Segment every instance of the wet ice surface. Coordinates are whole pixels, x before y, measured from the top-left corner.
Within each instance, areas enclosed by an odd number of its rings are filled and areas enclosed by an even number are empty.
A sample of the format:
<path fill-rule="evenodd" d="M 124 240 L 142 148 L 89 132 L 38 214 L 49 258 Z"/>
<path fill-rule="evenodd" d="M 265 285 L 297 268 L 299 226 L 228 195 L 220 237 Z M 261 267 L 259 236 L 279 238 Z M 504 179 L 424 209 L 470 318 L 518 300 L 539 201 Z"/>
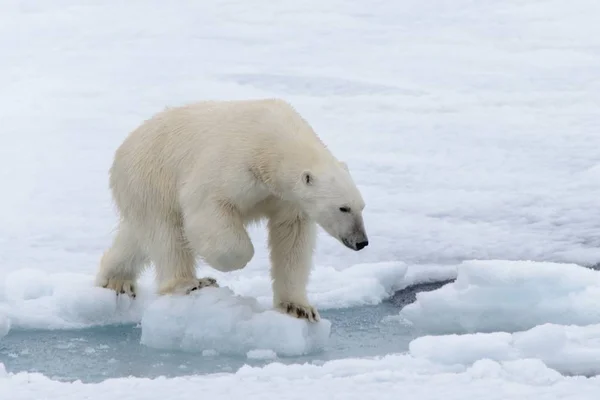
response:
<path fill-rule="evenodd" d="M 80 380 L 86 382 L 96 382 L 107 378 L 128 376 L 149 377 L 165 376 L 170 377 L 201 373 L 230 372 L 236 371 L 245 364 L 257 366 L 277 361 L 287 364 L 306 362 L 320 364 L 325 361 L 350 357 L 375 356 L 407 351 L 409 343 L 413 338 L 410 328 L 399 328 L 382 320 L 387 316 L 398 314 L 398 308 L 388 301 L 376 306 L 360 307 L 339 310 L 323 311 L 322 316 L 332 322 L 331 337 L 323 350 L 308 355 L 271 358 L 270 352 L 250 352 L 250 354 L 224 355 L 208 349 L 193 352 L 155 349 L 140 344 L 141 328 L 136 324 L 96 327 L 80 330 L 41 331 L 23 330 L 14 330 L 0 341 L 0 358 L 9 372 L 33 371 L 42 373 L 55 379 L 66 381 Z"/>

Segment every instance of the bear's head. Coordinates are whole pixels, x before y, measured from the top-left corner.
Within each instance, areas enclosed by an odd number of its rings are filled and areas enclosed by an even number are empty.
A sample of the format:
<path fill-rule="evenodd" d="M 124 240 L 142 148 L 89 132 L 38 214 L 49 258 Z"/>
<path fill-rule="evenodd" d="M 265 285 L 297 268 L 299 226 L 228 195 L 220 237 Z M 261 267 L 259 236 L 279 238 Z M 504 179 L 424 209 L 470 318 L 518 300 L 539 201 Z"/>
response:
<path fill-rule="evenodd" d="M 303 170 L 298 178 L 294 191 L 301 208 L 313 219 L 330 235 L 352 250 L 359 251 L 368 245 L 368 238 L 366 233 L 362 214 L 365 204 L 360 192 L 356 186 L 345 163 L 335 160 L 335 162 L 315 165 L 308 169 Z"/>

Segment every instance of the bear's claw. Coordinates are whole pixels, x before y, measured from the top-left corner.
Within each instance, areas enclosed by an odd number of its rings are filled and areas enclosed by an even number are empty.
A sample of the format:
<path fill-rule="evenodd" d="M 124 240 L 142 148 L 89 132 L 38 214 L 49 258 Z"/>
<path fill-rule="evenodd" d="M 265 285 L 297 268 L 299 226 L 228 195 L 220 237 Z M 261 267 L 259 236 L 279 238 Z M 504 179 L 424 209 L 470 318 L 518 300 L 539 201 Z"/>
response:
<path fill-rule="evenodd" d="M 135 299 L 136 295 L 135 285 L 132 280 L 110 279 L 106 279 L 104 283 L 99 286 L 107 289 L 114 290 L 117 296 L 120 294 L 125 294 Z"/>
<path fill-rule="evenodd" d="M 214 287 L 218 288 L 219 286 L 215 278 L 208 277 L 203 278 L 179 279 L 170 281 L 160 287 L 159 292 L 160 295 L 188 295 L 192 292 L 208 287 Z"/>
<path fill-rule="evenodd" d="M 278 305 L 279 310 L 287 314 L 300 319 L 306 319 L 311 322 L 317 322 L 320 320 L 320 316 L 317 310 L 313 307 L 309 305 L 300 305 L 295 303 L 289 302 L 283 302 Z"/>
<path fill-rule="evenodd" d="M 193 291 L 199 290 L 205 287 L 219 287 L 218 283 L 217 283 L 216 279 L 209 277 L 205 277 L 207 278 L 202 278 L 198 279 L 197 285 L 195 285 L 189 288 L 186 292 L 186 294 L 189 294 Z"/>

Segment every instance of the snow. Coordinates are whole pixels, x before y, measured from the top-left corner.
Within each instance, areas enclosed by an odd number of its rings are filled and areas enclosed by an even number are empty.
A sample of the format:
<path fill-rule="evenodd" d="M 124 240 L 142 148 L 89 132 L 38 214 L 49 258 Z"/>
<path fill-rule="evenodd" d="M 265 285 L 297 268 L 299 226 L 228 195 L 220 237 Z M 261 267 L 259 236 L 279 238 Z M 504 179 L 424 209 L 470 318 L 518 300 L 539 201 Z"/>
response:
<path fill-rule="evenodd" d="M 93 286 L 94 275 L 70 272 L 64 273 L 49 273 L 39 269 L 19 269 L 6 274 L 0 293 L 0 308 L 12 322 L 13 327 L 19 329 L 77 329 L 121 323 L 140 323 L 145 315 L 151 321 L 167 308 L 171 314 L 175 312 L 172 307 L 180 307 L 172 323 L 179 319 L 178 328 L 165 326 L 160 320 L 155 323 L 163 329 L 173 329 L 170 333 L 174 338 L 181 335 L 186 326 L 181 320 L 190 317 L 188 322 L 192 323 L 194 319 L 188 313 L 193 312 L 197 318 L 211 318 L 227 311 L 230 317 L 247 315 L 244 310 L 248 309 L 251 314 L 262 315 L 263 311 L 272 308 L 272 293 L 270 276 L 262 271 L 248 271 L 242 274 L 227 274 L 204 267 L 198 269 L 199 276 L 210 274 L 218 279 L 222 291 L 205 291 L 200 298 L 193 296 L 186 299 L 170 298 L 166 300 L 157 298 L 153 281 L 149 275 L 143 276 L 138 287 L 138 294 L 135 301 L 126 296 L 116 297 L 114 292 Z M 395 291 L 413 284 L 436 279 L 440 277 L 454 277 L 456 272 L 454 266 L 431 266 L 416 270 L 400 262 L 384 262 L 369 264 L 357 264 L 342 270 L 337 270 L 330 266 L 323 266 L 314 271 L 308 289 L 312 303 L 320 310 L 347 308 L 368 305 L 375 305 L 390 297 Z M 193 305 L 200 299 L 214 308 L 217 303 L 220 311 L 210 315 L 202 315 L 202 311 Z"/>
<path fill-rule="evenodd" d="M 274 310 L 261 307 L 255 299 L 237 296 L 228 288 L 208 288 L 189 297 L 177 296 L 165 296 L 153 302 L 145 312 L 141 322 L 142 330 L 141 343 L 150 347 L 165 349 L 176 349 L 192 351 L 214 350 L 221 354 L 244 354 L 256 348 L 270 350 L 277 354 L 289 356 L 313 353 L 323 349 L 329 338 L 331 323 L 326 319 L 322 319 L 316 324 L 290 317 Z"/>
<path fill-rule="evenodd" d="M 346 308 L 367 305 L 375 305 L 388 298 L 397 290 L 413 284 L 435 280 L 439 277 L 456 277 L 456 272 L 454 266 L 427 266 L 428 270 L 424 272 L 414 266 L 411 268 L 403 262 L 379 262 L 375 263 L 359 263 L 350 265 L 343 269 L 337 269 L 329 265 L 321 265 L 312 272 L 308 288 L 311 302 L 320 309 Z M 271 278 L 261 270 L 257 273 L 246 271 L 240 274 L 223 273 L 205 268 L 201 268 L 199 273 L 209 274 L 215 277 L 219 282 L 223 282 L 237 293 L 256 298 L 259 303 L 265 307 L 271 306 L 272 300 Z"/>
<path fill-rule="evenodd" d="M 437 363 L 452 365 L 471 365 L 478 360 L 485 359 L 499 361 L 514 361 L 524 359 L 535 359 L 540 360 L 549 367 L 563 374 L 582 375 L 591 376 L 600 374 L 600 324 L 581 326 L 567 326 L 552 324 L 544 324 L 523 332 L 512 333 L 502 332 L 439 336 L 423 336 L 411 342 L 410 347 L 410 354 L 416 357 L 427 359 Z"/>
<path fill-rule="evenodd" d="M 289 366 L 275 362 L 263 368 L 244 367 L 234 373 L 179 377 L 172 379 L 158 379 L 124 378 L 107 380 L 97 384 L 84 384 L 80 382 L 62 383 L 34 373 L 21 373 L 0 379 L 0 396 L 17 400 L 42 398 L 46 399 L 85 398 L 90 400 L 122 397 L 133 400 L 138 399 L 176 397 L 183 400 L 198 398 L 199 394 L 207 398 L 219 398 L 236 394 L 248 399 L 280 398 L 291 399 L 329 399 L 333 395 L 342 395 L 344 399 L 362 399 L 375 397 L 382 400 L 397 399 L 399 393 L 404 393 L 404 397 L 422 400 L 445 398 L 450 400 L 461 399 L 465 396 L 495 400 L 514 400 L 530 397 L 538 399 L 559 399 L 595 400 L 600 389 L 600 378 L 565 377 L 536 360 L 524 360 L 500 362 L 489 360 L 479 360 L 469 367 L 437 365 L 425 360 L 405 355 L 390 355 L 377 359 L 355 359 L 332 361 L 320 366 L 306 364 Z"/>
<path fill-rule="evenodd" d="M 600 385 L 598 364 L 600 272 L 583 268 L 600 262 L 600 115 L 599 2 L 591 0 L 428 1 L 381 2 L 341 1 L 228 2 L 56 0 L 45 2 L 7 0 L 0 3 L 0 121 L 0 183 L 0 343 L 19 331 L 80 329 L 113 324 L 140 324 L 145 347 L 194 352 L 207 359 L 229 353 L 270 363 L 220 374 L 150 379 L 126 377 L 94 383 L 66 382 L 31 371 L 12 373 L 9 360 L 0 360 L 0 397 L 18 400 L 121 397 L 137 399 L 243 396 L 262 399 L 327 398 L 397 398 L 400 392 L 418 400 L 464 398 L 509 399 L 597 399 Z M 200 264 L 198 274 L 216 276 L 222 288 L 183 298 L 155 296 L 151 272 L 144 276 L 135 301 L 92 286 L 99 258 L 110 243 L 116 221 L 108 190 L 107 173 L 115 149 L 129 131 L 157 110 L 195 100 L 271 97 L 285 97 L 307 118 L 334 153 L 347 162 L 367 202 L 364 217 L 371 245 L 360 253 L 350 252 L 321 231 L 308 297 L 322 311 L 380 305 L 396 291 L 412 285 L 457 279 L 441 288 L 418 294 L 416 301 L 385 321 L 389 329 L 381 340 L 395 341 L 408 329 L 417 335 L 405 354 L 382 354 L 377 358 L 342 358 L 322 364 L 279 363 L 283 357 L 307 353 L 313 362 L 337 327 L 326 320 L 314 326 L 273 313 L 264 228 L 251 230 L 257 253 L 246 269 L 223 275 Z"/>
<path fill-rule="evenodd" d="M 119 323 L 127 323 L 138 322 L 141 318 L 144 304 L 152 294 L 147 293 L 142 289 L 139 295 L 140 301 L 134 302 L 129 298 L 124 296 L 116 297 L 114 292 L 93 286 L 93 276 L 89 275 L 70 273 L 46 273 L 41 270 L 23 269 L 8 274 L 5 280 L 5 301 L 0 304 L 0 312 L 4 310 L 14 329 L 79 329 L 87 327 Z"/>
<path fill-rule="evenodd" d="M 457 280 L 435 291 L 418 293 L 414 303 L 403 308 L 397 319 L 402 322 L 412 324 L 420 330 L 429 333 L 448 333 L 509 331 L 509 332 L 528 329 L 546 323 L 587 325 L 600 322 L 600 309 L 596 306 L 600 301 L 600 272 L 572 264 L 542 263 L 519 261 L 477 261 L 473 260 L 464 262 L 457 266 Z"/>

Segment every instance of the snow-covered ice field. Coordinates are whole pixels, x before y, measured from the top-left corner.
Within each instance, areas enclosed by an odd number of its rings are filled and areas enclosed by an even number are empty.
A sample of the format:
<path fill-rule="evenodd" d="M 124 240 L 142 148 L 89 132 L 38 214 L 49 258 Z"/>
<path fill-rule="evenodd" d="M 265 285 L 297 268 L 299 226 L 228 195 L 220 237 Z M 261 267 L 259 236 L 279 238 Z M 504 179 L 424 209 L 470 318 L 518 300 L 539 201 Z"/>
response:
<path fill-rule="evenodd" d="M 196 1 L 5 0 L 0 3 L 0 395 L 0 399 L 181 399 L 241 397 L 248 399 L 364 399 L 598 399 L 600 395 L 600 272 L 590 268 L 600 261 L 600 3 L 594 0 L 416 1 Z M 234 99 L 284 97 L 304 115 L 335 154 L 347 162 L 366 200 L 365 221 L 370 241 L 368 249 L 352 253 L 321 231 L 308 295 L 324 317 L 316 326 L 272 312 L 264 228 L 252 229 L 257 254 L 247 269 L 224 275 L 199 264 L 199 274 L 215 275 L 222 287 L 200 291 L 187 298 L 155 297 L 151 271 L 142 278 L 140 296 L 134 301 L 91 286 L 99 259 L 111 240 L 116 221 L 108 189 L 108 171 L 115 148 L 144 119 L 165 107 L 203 99 Z M 415 288 L 451 280 L 444 286 L 415 294 Z"/>

